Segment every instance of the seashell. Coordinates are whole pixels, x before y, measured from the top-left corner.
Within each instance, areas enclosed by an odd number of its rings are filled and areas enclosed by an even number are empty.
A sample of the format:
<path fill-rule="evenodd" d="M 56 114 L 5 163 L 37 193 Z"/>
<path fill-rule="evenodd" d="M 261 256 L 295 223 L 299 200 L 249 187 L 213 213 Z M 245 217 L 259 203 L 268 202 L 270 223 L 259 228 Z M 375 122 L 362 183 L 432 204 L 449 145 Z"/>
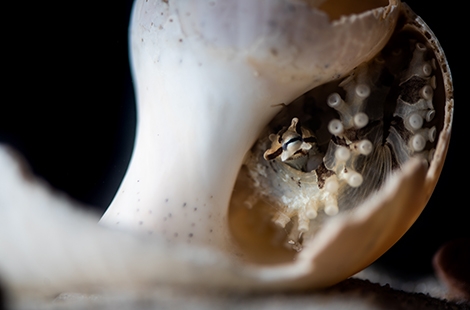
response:
<path fill-rule="evenodd" d="M 74 267 L 89 258 L 73 250 L 74 259 L 63 263 L 63 273 L 49 276 L 47 286 L 41 280 L 41 272 L 31 273 L 26 279 L 17 262 L 0 259 L 0 268 L 13 291 L 51 292 L 94 284 L 116 287 L 161 283 L 199 285 L 232 289 L 285 290 L 308 287 L 319 288 L 334 284 L 365 268 L 395 243 L 413 223 L 426 205 L 441 172 L 449 143 L 453 111 L 452 82 L 445 56 L 431 29 L 405 5 L 393 0 L 388 5 L 378 1 L 364 1 L 356 8 L 329 5 L 320 1 L 272 0 L 256 1 L 138 1 L 134 5 L 131 27 L 131 59 L 138 104 L 138 126 L 135 148 L 128 171 L 114 200 L 100 221 L 103 227 L 92 227 L 89 216 L 71 210 L 74 225 L 90 230 L 88 253 L 92 253 L 96 263 L 88 272 Z M 0 226 L 13 228 L 11 209 L 0 209 Z M 60 255 L 71 246 L 55 239 L 41 248 L 53 247 Z M 68 231 L 66 222 L 55 228 L 53 235 L 74 238 L 78 236 Z M 50 261 L 39 259 L 30 265 L 53 269 Z M 6 166 L 14 167 L 8 156 L 1 154 Z M 0 246 L 10 244 L 0 236 Z M 131 232 L 134 236 L 123 235 L 120 230 Z"/>
<path fill-rule="evenodd" d="M 132 60 L 141 117 L 135 151 L 127 174 L 115 199 L 101 220 L 104 225 L 140 233 L 161 235 L 171 243 L 184 243 L 208 246 L 251 262 L 276 264 L 316 260 L 321 242 L 332 243 L 324 233 L 340 222 L 363 216 L 381 204 L 388 203 L 386 183 L 393 173 L 423 187 L 422 194 L 405 203 L 406 208 L 394 215 L 404 223 L 399 228 L 381 223 L 383 229 L 366 238 L 374 246 L 360 254 L 368 258 L 355 261 L 337 276 L 332 276 L 332 262 L 328 266 L 329 275 L 323 279 L 315 276 L 314 285 L 324 286 L 348 277 L 369 264 L 394 243 L 414 221 L 432 192 L 447 150 L 452 114 L 452 91 L 450 75 L 442 50 L 426 25 L 405 5 L 393 1 L 388 5 L 330 22 L 323 10 L 333 16 L 332 8 L 302 1 L 212 2 L 197 5 L 187 1 L 164 3 L 136 2 L 131 30 Z M 361 231 L 349 242 L 356 247 L 368 234 Z M 416 157 L 429 166 L 426 177 L 419 174 L 423 164 L 411 163 Z M 244 14 L 244 25 L 236 24 L 237 14 Z M 344 241 L 338 236 L 336 242 L 346 249 Z M 351 223 L 336 232 L 341 235 Z M 337 251 L 341 255 L 350 255 L 347 250 Z"/>

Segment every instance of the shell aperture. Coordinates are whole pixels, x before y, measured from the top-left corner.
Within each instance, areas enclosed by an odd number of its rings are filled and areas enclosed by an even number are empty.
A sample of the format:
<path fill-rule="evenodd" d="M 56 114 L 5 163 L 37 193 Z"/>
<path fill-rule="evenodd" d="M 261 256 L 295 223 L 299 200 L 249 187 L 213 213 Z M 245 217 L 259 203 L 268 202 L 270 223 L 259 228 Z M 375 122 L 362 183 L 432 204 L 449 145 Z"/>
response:
<path fill-rule="evenodd" d="M 405 164 L 410 157 L 419 157 L 431 163 L 435 151 L 437 135 L 442 128 L 443 106 L 436 106 L 435 92 L 443 92 L 436 80 L 441 73 L 432 50 L 425 40 L 406 28 L 396 32 L 387 46 L 371 60 L 358 66 L 346 77 L 311 90 L 297 99 L 276 116 L 252 149 L 245 163 L 253 191 L 247 199 L 247 204 L 253 207 L 259 200 L 269 205 L 272 221 L 284 234 L 283 242 L 286 247 L 299 251 L 304 241 L 313 237 L 327 218 L 359 206 L 369 195 L 379 190 L 389 176 Z"/>

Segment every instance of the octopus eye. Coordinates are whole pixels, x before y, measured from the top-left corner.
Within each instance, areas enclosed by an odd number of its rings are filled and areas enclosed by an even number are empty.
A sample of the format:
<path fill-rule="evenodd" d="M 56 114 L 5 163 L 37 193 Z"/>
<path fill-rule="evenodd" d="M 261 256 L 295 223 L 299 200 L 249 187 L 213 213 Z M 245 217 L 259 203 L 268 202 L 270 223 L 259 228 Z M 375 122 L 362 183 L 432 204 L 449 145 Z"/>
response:
<path fill-rule="evenodd" d="M 291 160 L 295 160 L 301 158 L 304 163 L 308 160 L 309 154 L 312 155 L 315 153 L 315 142 L 316 140 L 309 130 L 304 129 L 299 126 L 298 118 L 293 118 L 290 126 L 279 131 L 277 135 L 270 134 L 268 139 L 272 142 L 270 148 L 265 151 L 263 157 L 266 160 L 272 160 L 277 158 L 284 162 L 291 162 Z"/>

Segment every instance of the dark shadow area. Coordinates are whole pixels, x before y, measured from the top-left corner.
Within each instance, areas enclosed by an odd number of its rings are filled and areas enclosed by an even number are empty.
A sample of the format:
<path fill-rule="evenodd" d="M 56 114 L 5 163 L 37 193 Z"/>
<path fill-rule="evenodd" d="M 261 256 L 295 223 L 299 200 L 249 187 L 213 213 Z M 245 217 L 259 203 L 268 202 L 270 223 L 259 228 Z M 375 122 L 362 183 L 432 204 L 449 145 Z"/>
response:
<path fill-rule="evenodd" d="M 6 94 L 0 105 L 0 142 L 10 144 L 21 152 L 32 167 L 35 174 L 42 176 L 54 187 L 66 192 L 75 199 L 97 207 L 101 213 L 106 209 L 115 193 L 127 168 L 133 146 L 135 127 L 135 105 L 128 61 L 127 30 L 132 1 L 117 1 L 111 5 L 98 4 L 87 1 L 72 5 L 63 5 L 56 11 L 56 4 L 19 4 L 10 10 L 17 23 L 28 25 L 28 33 L 17 32 L 9 34 L 4 41 L 4 47 L 10 56 L 3 60 L 7 68 Z"/>

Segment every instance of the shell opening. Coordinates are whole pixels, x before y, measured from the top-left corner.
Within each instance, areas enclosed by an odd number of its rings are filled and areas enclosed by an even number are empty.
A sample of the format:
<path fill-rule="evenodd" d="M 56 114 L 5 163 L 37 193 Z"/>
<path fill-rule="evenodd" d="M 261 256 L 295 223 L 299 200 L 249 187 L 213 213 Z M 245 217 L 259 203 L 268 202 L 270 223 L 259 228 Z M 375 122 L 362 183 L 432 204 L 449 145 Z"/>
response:
<path fill-rule="evenodd" d="M 398 169 L 411 157 L 417 156 L 431 162 L 434 156 L 438 134 L 442 130 L 444 114 L 444 93 L 440 68 L 436 64 L 435 55 L 425 37 L 407 28 L 395 32 L 390 42 L 378 55 L 357 67 L 345 77 L 315 88 L 288 105 L 271 122 L 252 148 L 246 159 L 243 171 L 243 187 L 249 184 L 251 194 L 258 197 L 256 204 L 247 202 L 253 212 L 258 211 L 269 215 L 256 227 L 258 231 L 273 224 L 278 227 L 266 241 L 289 250 L 300 251 L 306 240 L 311 240 L 329 218 L 357 207 L 373 193 L 379 190 L 392 172 Z"/>

